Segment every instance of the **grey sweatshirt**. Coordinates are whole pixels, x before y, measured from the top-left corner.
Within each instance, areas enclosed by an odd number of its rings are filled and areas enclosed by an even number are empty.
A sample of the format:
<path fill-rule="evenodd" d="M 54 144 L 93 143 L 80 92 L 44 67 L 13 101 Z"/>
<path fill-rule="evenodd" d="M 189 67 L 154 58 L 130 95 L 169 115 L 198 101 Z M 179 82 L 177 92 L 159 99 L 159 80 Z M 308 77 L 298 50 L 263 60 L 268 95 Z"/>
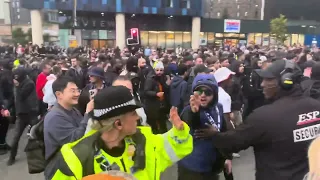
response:
<path fill-rule="evenodd" d="M 75 141 L 79 139 L 84 135 L 89 118 L 87 114 L 83 117 L 80 112 L 76 109 L 68 110 L 65 109 L 57 103 L 46 115 L 44 121 L 44 131 L 45 153 L 45 158 L 47 159 L 55 152 L 65 144 Z"/>

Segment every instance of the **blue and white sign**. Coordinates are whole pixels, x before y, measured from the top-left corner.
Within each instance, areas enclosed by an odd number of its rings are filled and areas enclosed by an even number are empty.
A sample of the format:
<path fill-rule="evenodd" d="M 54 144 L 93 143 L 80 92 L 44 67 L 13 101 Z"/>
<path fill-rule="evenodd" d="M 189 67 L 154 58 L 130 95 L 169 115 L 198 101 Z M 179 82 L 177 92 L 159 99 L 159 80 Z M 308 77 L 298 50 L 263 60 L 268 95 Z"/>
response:
<path fill-rule="evenodd" d="M 224 32 L 227 33 L 240 33 L 241 23 L 241 22 L 242 21 L 238 20 L 225 19 L 224 22 Z"/>

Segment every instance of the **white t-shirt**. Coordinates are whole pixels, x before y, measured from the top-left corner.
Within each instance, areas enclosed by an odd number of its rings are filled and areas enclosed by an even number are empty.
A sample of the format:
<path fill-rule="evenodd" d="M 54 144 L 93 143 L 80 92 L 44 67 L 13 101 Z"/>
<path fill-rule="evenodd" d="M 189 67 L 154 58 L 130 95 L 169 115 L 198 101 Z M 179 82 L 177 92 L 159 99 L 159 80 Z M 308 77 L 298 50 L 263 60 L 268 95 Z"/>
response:
<path fill-rule="evenodd" d="M 223 88 L 219 87 L 218 90 L 218 102 L 222 105 L 223 109 L 223 113 L 225 114 L 226 113 L 231 113 L 231 101 L 232 103 L 230 95 L 227 93 L 226 92 Z"/>

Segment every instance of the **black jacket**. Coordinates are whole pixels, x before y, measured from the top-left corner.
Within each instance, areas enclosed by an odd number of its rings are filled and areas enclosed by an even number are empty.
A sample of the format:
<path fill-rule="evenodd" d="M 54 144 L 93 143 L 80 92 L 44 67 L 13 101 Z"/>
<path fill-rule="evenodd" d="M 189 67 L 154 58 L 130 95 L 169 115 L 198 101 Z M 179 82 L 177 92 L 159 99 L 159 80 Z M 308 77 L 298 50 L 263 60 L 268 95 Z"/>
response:
<path fill-rule="evenodd" d="M 270 104 L 261 107 L 255 110 L 248 117 L 247 121 L 234 130 L 223 133 L 215 133 L 213 141 L 216 147 L 225 149 L 230 152 L 234 152 L 246 149 L 253 145 L 256 163 L 256 180 L 301 180 L 308 171 L 308 162 L 307 151 L 310 143 L 320 132 L 320 121 L 318 120 L 320 116 L 320 102 L 309 97 L 303 96 L 300 87 L 296 87 L 289 92 L 283 92 L 279 99 Z"/>
<path fill-rule="evenodd" d="M 18 114 L 33 113 L 37 113 L 38 110 L 37 99 L 36 91 L 34 82 L 30 79 L 30 78 L 26 77 L 20 82 L 19 81 L 19 86 L 15 87 L 15 92 L 16 90 L 15 97 L 15 101 L 16 113 Z"/>
<path fill-rule="evenodd" d="M 227 90 L 228 93 L 231 97 L 232 102 L 231 106 L 231 110 L 234 111 L 240 111 L 244 102 L 244 97 L 242 91 L 243 78 L 243 74 L 239 72 L 239 67 L 240 69 L 241 62 L 234 60 L 231 64 L 229 68 L 230 68 L 230 70 L 236 73 L 232 78 L 232 85 Z"/>
<path fill-rule="evenodd" d="M 146 113 L 148 114 L 148 117 L 152 115 L 153 116 L 158 117 L 159 109 L 161 107 L 168 108 L 169 92 L 169 88 L 167 84 L 166 83 L 166 78 L 164 75 L 160 77 L 158 77 L 155 75 L 150 73 L 147 77 L 144 87 L 145 99 L 144 98 L 145 104 Z M 164 94 L 164 101 L 160 101 L 158 97 L 157 98 L 157 93 L 160 92 L 158 82 L 162 85 Z"/>
<path fill-rule="evenodd" d="M 0 106 L 5 109 L 10 109 L 14 108 L 14 99 L 13 84 L 12 80 L 13 78 L 12 71 L 7 69 L 4 69 L 0 70 Z"/>
<path fill-rule="evenodd" d="M 85 87 L 86 83 L 86 73 L 85 75 L 82 69 L 80 74 L 76 69 L 72 68 L 70 68 L 67 72 L 67 74 L 66 75 L 72 78 L 73 78 L 73 79 L 78 87 L 79 89 L 83 89 Z"/>
<path fill-rule="evenodd" d="M 113 81 L 119 76 L 119 74 L 111 68 L 108 68 L 104 75 L 105 77 L 105 82 L 108 87 L 111 86 L 112 86 Z"/>

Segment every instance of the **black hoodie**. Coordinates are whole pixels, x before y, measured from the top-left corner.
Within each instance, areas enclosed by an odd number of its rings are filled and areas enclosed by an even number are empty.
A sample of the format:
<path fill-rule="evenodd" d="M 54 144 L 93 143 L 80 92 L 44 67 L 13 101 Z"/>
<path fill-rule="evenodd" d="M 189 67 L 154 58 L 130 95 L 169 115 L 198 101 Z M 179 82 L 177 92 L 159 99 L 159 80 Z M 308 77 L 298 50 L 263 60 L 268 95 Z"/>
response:
<path fill-rule="evenodd" d="M 241 90 L 243 78 L 243 74 L 239 72 L 239 68 L 242 63 L 238 61 L 234 60 L 230 65 L 229 69 L 232 71 L 236 73 L 232 78 L 232 85 L 227 89 L 227 93 L 231 96 L 232 103 L 231 106 L 231 110 L 234 111 L 240 111 L 244 102 L 244 98 Z"/>
<path fill-rule="evenodd" d="M 14 105 L 14 100 L 13 83 L 12 78 L 13 80 L 12 66 L 13 68 L 13 60 L 9 59 L 5 59 L 0 61 L 2 68 L 1 70 L 0 68 L 0 97 L 2 100 L 2 102 L 0 104 L 4 106 L 3 108 L 8 109 L 12 109 Z"/>
<path fill-rule="evenodd" d="M 22 67 L 20 67 L 13 71 L 13 75 L 15 79 L 19 82 L 19 86 L 15 86 L 15 99 L 16 113 L 18 114 L 22 114 L 37 113 L 38 108 L 37 103 L 37 97 L 34 83 L 27 75 L 26 69 Z"/>
<path fill-rule="evenodd" d="M 170 102 L 171 106 L 178 107 L 178 111 L 179 113 L 183 110 L 184 106 L 184 103 L 186 99 L 187 95 L 187 83 L 183 78 L 183 77 L 178 76 L 174 76 L 170 85 Z"/>

